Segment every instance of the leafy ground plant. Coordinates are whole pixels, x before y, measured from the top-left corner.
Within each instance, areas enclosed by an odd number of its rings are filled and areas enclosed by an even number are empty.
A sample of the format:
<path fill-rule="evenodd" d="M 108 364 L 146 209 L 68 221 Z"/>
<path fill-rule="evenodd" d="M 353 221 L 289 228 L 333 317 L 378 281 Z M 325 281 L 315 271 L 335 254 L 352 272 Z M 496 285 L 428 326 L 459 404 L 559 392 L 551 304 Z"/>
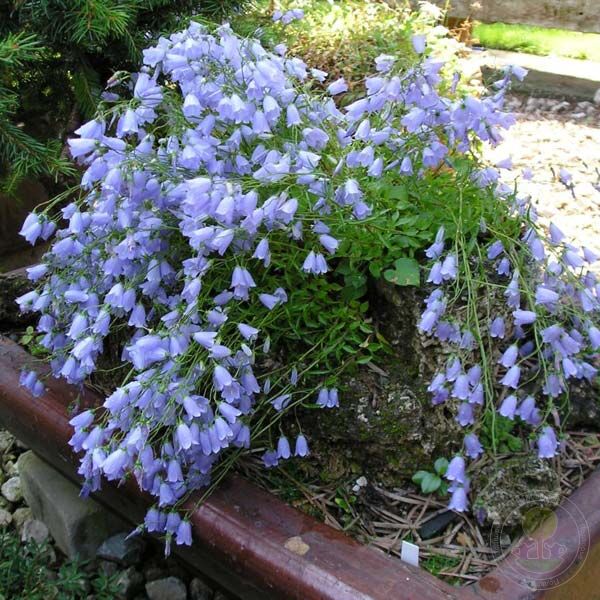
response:
<path fill-rule="evenodd" d="M 442 495 L 446 494 L 448 490 L 447 484 L 443 480 L 448 468 L 448 461 L 444 458 L 440 458 L 435 461 L 433 471 L 429 471 L 421 470 L 416 472 L 412 479 L 414 483 L 419 484 L 421 491 L 425 494 L 430 494 L 434 492 L 438 492 Z"/>
<path fill-rule="evenodd" d="M 92 593 L 100 600 L 113 600 L 117 595 L 116 576 L 109 577 L 102 573 L 92 574 L 85 572 L 81 563 L 69 561 L 62 564 L 56 574 L 49 572 L 49 566 L 56 561 L 53 551 L 47 544 L 40 545 L 32 541 L 22 543 L 15 532 L 7 531 L 0 533 L 0 600 L 42 600 L 67 599 L 85 599 Z"/>
<path fill-rule="evenodd" d="M 390 54 L 375 58 L 376 73 L 365 80 L 365 94 L 340 111 L 333 99 L 348 88 L 343 77 L 331 81 L 279 47 L 269 52 L 257 40 L 237 37 L 228 26 L 213 31 L 196 22 L 145 51 L 141 72 L 115 77 L 96 118 L 82 126 L 70 143 L 72 155 L 86 168 L 79 187 L 27 217 L 21 233 L 31 242 L 56 237 L 42 264 L 28 271 L 40 287 L 18 299 L 22 309 L 42 312 L 36 342 L 48 351 L 54 374 L 80 386 L 98 370 L 106 344 L 115 339 L 128 372 L 102 405 L 74 415 L 72 449 L 83 454 L 80 469 L 86 493 L 98 489 L 103 478 L 120 481 L 131 477 L 157 500 L 138 529 L 163 534 L 166 543 L 191 544 L 188 497 L 202 487 L 207 495 L 242 452 L 261 449 L 266 467 L 309 453 L 309 432 L 304 432 L 298 410 L 329 410 L 338 406 L 341 375 L 382 350 L 386 342 L 372 332 L 368 282 L 383 277 L 397 285 L 415 284 L 425 258 L 431 259 L 421 331 L 446 346 L 430 389 L 434 404 L 445 404 L 465 430 L 464 449 L 448 463 L 444 476 L 449 485 L 451 508 L 466 511 L 469 483 L 467 459 L 484 451 L 477 435 L 486 415 L 492 415 L 491 452 L 498 450 L 495 415 L 523 420 L 544 458 L 558 450 L 556 405 L 566 394 L 568 378 L 594 379 L 596 371 L 589 361 L 600 347 L 600 333 L 592 320 L 598 309 L 596 280 L 582 269 L 596 257 L 565 244 L 556 228 L 550 231 L 551 254 L 547 254 L 530 205 L 501 183 L 497 169 L 481 164 L 476 155 L 481 142 L 497 143 L 513 119 L 501 110 L 511 76 L 524 76 L 520 69 L 508 69 L 490 96 L 475 99 L 457 91 L 458 74 L 447 85 L 439 75 L 443 65 L 427 56 L 425 35 L 410 40 L 415 66 L 408 70 Z M 506 299 L 506 314 L 480 312 L 494 294 Z M 23 373 L 22 382 L 37 396 L 45 385 L 34 371 Z M 299 18 L 297 10 L 273 15 L 281 23 Z M 71 201 L 57 215 L 55 207 L 67 198 Z M 69 224 L 57 231 L 60 216 Z M 291 444 L 286 432 L 297 432 Z"/>

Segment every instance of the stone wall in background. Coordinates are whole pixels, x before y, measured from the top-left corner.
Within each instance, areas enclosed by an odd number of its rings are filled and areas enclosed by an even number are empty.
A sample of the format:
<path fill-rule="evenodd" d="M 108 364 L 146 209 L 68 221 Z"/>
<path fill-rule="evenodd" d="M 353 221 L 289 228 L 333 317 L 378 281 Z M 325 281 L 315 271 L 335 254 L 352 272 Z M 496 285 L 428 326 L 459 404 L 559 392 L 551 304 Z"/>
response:
<path fill-rule="evenodd" d="M 462 19 L 469 17 L 474 20 L 489 23 L 500 22 L 533 25 L 566 29 L 584 32 L 591 32 L 600 33 L 600 4 L 598 0 L 450 0 L 451 7 L 449 13 L 450 17 Z M 428 0 L 443 8 L 448 4 L 447 0 Z"/>

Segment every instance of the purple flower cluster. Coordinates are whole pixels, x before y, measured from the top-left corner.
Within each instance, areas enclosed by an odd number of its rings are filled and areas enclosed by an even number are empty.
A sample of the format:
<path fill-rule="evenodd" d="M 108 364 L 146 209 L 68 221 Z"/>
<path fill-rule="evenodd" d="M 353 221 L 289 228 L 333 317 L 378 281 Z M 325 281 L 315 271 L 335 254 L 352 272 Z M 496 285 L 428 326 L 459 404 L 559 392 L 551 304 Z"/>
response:
<path fill-rule="evenodd" d="M 539 458 L 552 458 L 558 450 L 559 443 L 555 430 L 547 421 L 551 415 L 560 426 L 553 407 L 560 396 L 568 396 L 568 380 L 573 379 L 592 381 L 599 374 L 593 362 L 599 357 L 600 333 L 597 324 L 600 311 L 600 286 L 593 272 L 585 269 L 598 258 L 588 249 L 575 247 L 564 242 L 564 236 L 554 224 L 550 226 L 547 241 L 540 236 L 533 209 L 518 199 L 511 205 L 507 201 L 505 210 L 514 211 L 525 229 L 520 241 L 507 237 L 486 242 L 486 247 L 479 253 L 489 260 L 479 271 L 479 279 L 493 277 L 493 285 L 483 282 L 481 289 L 488 303 L 494 288 L 502 287 L 505 306 L 492 306 L 502 314 L 492 314 L 488 322 L 479 321 L 476 332 L 462 326 L 460 319 L 453 315 L 450 298 L 456 295 L 445 290 L 455 286 L 458 270 L 456 256 L 451 252 L 444 254 L 444 229 L 440 229 L 434 243 L 425 253 L 433 261 L 427 281 L 435 287 L 426 300 L 419 327 L 423 333 L 434 337 L 451 349 L 452 354 L 445 366 L 435 374 L 428 388 L 433 405 L 454 401 L 457 423 L 472 430 L 464 438 L 464 454 L 475 460 L 483 450 L 475 432 L 486 405 L 508 419 L 517 419 L 537 432 L 537 449 Z M 467 508 L 468 480 L 463 481 L 464 461 L 458 456 L 452 463 L 461 467 L 448 470 L 447 479 L 452 482 L 450 508 L 461 511 Z M 500 183 L 495 191 L 499 198 L 506 197 L 505 191 Z M 486 335 L 490 339 L 493 355 L 486 352 Z M 483 344 L 475 343 L 475 333 Z M 496 186 L 495 178 L 489 185 Z"/>
<path fill-rule="evenodd" d="M 264 465 L 268 468 L 279 466 L 279 461 L 288 459 L 293 456 L 300 457 L 305 457 L 309 455 L 309 450 L 308 443 L 304 434 L 300 434 L 296 437 L 294 452 L 292 453 L 289 441 L 283 434 L 279 439 L 275 450 L 267 450 L 262 457 Z"/>
<path fill-rule="evenodd" d="M 275 22 L 280 22 L 284 25 L 287 25 L 296 20 L 300 20 L 304 18 L 304 11 L 301 9 L 291 9 L 284 12 L 280 10 L 276 10 L 273 12 L 272 19 Z"/>
<path fill-rule="evenodd" d="M 418 176 L 442 163 L 450 153 L 467 153 L 476 139 L 498 143 L 500 129 L 511 124 L 511 117 L 500 111 L 510 72 L 490 98 L 449 100 L 438 93 L 441 64 L 424 57 L 414 69 L 396 74 L 393 56 L 376 60 L 378 75 L 366 79 L 366 95 L 340 111 L 332 100 L 308 92 L 311 77 L 321 81 L 327 74 L 308 70 L 301 60 L 265 50 L 256 40 L 240 40 L 226 25 L 213 33 L 196 23 L 145 50 L 142 71 L 108 89 L 97 118 L 83 125 L 69 143 L 72 154 L 85 169 L 81 182 L 82 196 L 61 209 L 64 222 L 41 266 L 30 270 L 30 279 L 42 281 L 40 288 L 17 299 L 23 311 L 39 311 L 40 344 L 50 353 L 53 374 L 80 385 L 97 369 L 111 332 L 126 333 L 121 358 L 132 366 L 128 377 L 99 407 L 74 416 L 71 446 L 83 455 L 80 467 L 85 493 L 99 489 L 102 478 L 119 481 L 132 474 L 141 489 L 155 497 L 156 505 L 149 510 L 143 527 L 186 545 L 191 542 L 190 524 L 176 512 L 189 493 L 210 483 L 212 470 L 228 450 L 250 447 L 253 419 L 271 409 L 278 418 L 303 400 L 296 395 L 299 366 L 290 359 L 288 378 L 273 380 L 255 369 L 270 351 L 270 328 L 285 327 L 285 307 L 290 298 L 281 281 L 302 282 L 328 273 L 348 221 L 368 218 L 377 207 L 365 194 L 361 181 L 386 175 Z M 473 424 L 474 408 L 485 401 L 481 367 L 467 367 L 456 357 L 430 386 L 436 403 L 451 397 L 460 400 L 459 422 Z M 442 319 L 448 303 L 440 287 L 431 295 L 420 327 L 469 351 L 475 344 L 473 333 Z M 437 261 L 429 281 L 438 286 L 454 281 L 459 257 L 451 253 L 442 258 L 445 235 L 441 230 L 429 255 Z M 298 435 L 293 452 L 284 434 L 263 457 L 266 465 L 309 453 L 305 435 Z M 31 242 L 49 238 L 57 228 L 46 212 L 28 216 L 21 233 Z M 338 390 L 318 386 L 317 407 L 338 407 Z M 35 375 L 23 374 L 23 383 L 36 395 L 44 389 Z M 465 444 L 470 457 L 482 452 L 474 433 Z M 467 478 L 456 475 L 454 486 L 466 500 Z M 330 96 L 346 91 L 344 80 L 329 84 Z M 285 22 L 300 15 L 293 11 L 277 18 Z M 415 39 L 416 52 L 424 51 L 424 38 Z"/>

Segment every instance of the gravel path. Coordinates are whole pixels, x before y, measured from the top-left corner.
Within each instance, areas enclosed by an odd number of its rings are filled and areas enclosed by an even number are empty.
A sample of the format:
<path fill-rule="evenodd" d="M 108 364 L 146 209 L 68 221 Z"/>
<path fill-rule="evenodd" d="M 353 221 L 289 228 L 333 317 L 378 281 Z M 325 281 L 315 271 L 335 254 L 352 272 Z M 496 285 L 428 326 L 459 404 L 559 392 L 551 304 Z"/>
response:
<path fill-rule="evenodd" d="M 512 156 L 515 175 L 520 175 L 523 168 L 530 168 L 534 178 L 530 181 L 521 179 L 519 189 L 532 196 L 542 222 L 552 221 L 561 228 L 573 243 L 587 246 L 600 253 L 600 186 L 596 190 L 592 184 L 600 184 L 600 106 L 587 102 L 576 103 L 550 99 L 526 97 L 514 95 L 508 99 L 508 109 L 516 114 L 517 124 L 507 133 L 505 142 L 495 149 L 488 149 L 487 157 L 494 162 Z M 557 179 L 561 167 L 573 175 L 574 195 Z"/>

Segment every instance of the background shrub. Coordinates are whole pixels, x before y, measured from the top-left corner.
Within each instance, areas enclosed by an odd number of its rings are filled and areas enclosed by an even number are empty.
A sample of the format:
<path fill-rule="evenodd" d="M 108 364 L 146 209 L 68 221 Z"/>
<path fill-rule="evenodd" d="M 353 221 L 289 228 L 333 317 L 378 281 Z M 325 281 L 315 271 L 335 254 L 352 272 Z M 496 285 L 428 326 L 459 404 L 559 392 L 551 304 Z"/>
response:
<path fill-rule="evenodd" d="M 13 191 L 18 181 L 27 175 L 68 175 L 72 173 L 69 161 L 61 157 L 62 145 L 72 123 L 93 115 L 102 90 L 108 78 L 117 70 L 130 70 L 139 62 L 142 48 L 161 33 L 171 31 L 182 18 L 200 14 L 216 20 L 241 7 L 242 0 L 23 0 L 0 0 L 0 190 Z"/>

